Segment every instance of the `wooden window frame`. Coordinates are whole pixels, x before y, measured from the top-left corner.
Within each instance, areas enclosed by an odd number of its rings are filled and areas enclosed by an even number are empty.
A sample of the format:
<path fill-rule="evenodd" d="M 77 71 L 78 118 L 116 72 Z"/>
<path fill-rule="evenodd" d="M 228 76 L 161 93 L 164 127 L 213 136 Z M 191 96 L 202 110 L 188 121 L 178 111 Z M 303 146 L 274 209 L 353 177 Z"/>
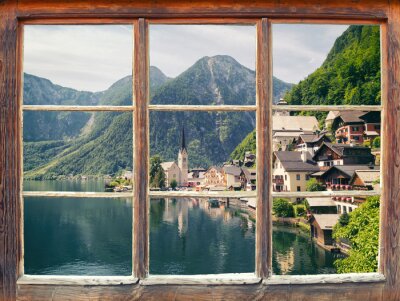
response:
<path fill-rule="evenodd" d="M 223 0 L 218 4 L 207 1 L 199 1 L 189 4 L 182 4 L 177 0 L 166 1 L 162 0 L 151 4 L 141 1 L 134 2 L 103 0 L 94 1 L 90 7 L 83 2 L 62 0 L 57 2 L 28 0 L 5 0 L 0 5 L 0 40 L 4 41 L 0 49 L 0 212 L 2 217 L 0 221 L 0 279 L 0 299 L 9 300 L 41 300 L 53 298 L 83 300 L 90 298 L 135 300 L 140 298 L 167 299 L 189 298 L 222 299 L 315 300 L 334 300 L 340 294 L 340 300 L 400 300 L 400 294 L 400 193 L 400 143 L 396 143 L 400 133 L 400 75 L 399 71 L 400 53 L 400 4 L 395 1 L 369 0 L 347 4 L 336 1 L 331 2 L 284 0 L 280 1 L 270 0 L 242 4 L 231 0 Z M 380 232 L 379 273 L 359 274 L 300 276 L 271 276 L 271 225 L 270 212 L 271 200 L 276 194 L 271 192 L 271 160 L 260 160 L 257 175 L 257 182 L 266 184 L 257 186 L 257 230 L 263 234 L 257 234 L 256 272 L 262 283 L 247 285 L 225 286 L 229 282 L 198 277 L 177 280 L 159 279 L 151 283 L 131 283 L 122 281 L 123 285 L 114 286 L 120 279 L 105 283 L 93 279 L 85 283 L 72 278 L 69 283 L 62 279 L 51 284 L 37 280 L 25 283 L 17 280 L 21 275 L 22 249 L 20 241 L 22 236 L 21 145 L 21 90 L 21 23 L 82 24 L 127 23 L 127 19 L 138 18 L 139 27 L 135 27 L 135 59 L 143 59 L 141 64 L 135 64 L 135 74 L 146 74 L 147 53 L 139 47 L 146 37 L 146 18 L 153 19 L 176 18 L 183 21 L 183 17 L 195 20 L 204 17 L 224 23 L 233 18 L 261 18 L 258 31 L 257 82 L 258 99 L 263 100 L 257 103 L 257 157 L 271 158 L 271 132 L 267 130 L 271 117 L 271 111 L 279 108 L 270 105 L 266 100 L 271 99 L 272 77 L 270 39 L 271 22 L 355 24 L 381 24 L 382 62 L 382 108 L 363 106 L 364 110 L 382 110 L 382 180 L 381 222 Z M 134 236 L 134 249 L 143 251 L 133 254 L 134 273 L 140 278 L 147 275 L 148 262 L 147 221 L 142 224 L 134 224 L 133 232 L 143 234 Z M 148 88 L 147 80 L 143 82 L 134 81 L 136 104 L 134 111 L 135 126 L 147 124 L 150 107 L 145 101 Z M 134 217 L 147 213 L 149 193 L 147 189 L 148 183 L 135 181 L 134 208 Z M 146 129 L 134 130 L 134 140 L 141 142 L 140 147 L 135 147 L 135 161 L 147 158 L 149 142 Z M 144 160 L 134 169 L 135 177 L 148 177 L 148 161 Z M 331 110 L 330 106 L 311 107 L 286 106 L 285 110 Z M 318 196 L 305 191 L 300 197 Z M 350 110 L 355 108 L 344 106 L 335 110 Z M 317 195 L 336 195 L 333 191 Z M 279 193 L 289 198 L 292 193 Z M 246 283 L 241 281 L 232 284 Z"/>

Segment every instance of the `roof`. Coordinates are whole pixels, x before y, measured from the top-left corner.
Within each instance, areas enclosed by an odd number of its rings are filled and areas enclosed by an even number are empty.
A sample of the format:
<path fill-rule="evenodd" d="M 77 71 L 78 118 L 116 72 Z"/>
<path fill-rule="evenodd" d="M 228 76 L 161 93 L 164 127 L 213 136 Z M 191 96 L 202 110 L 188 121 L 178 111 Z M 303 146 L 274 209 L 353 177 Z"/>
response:
<path fill-rule="evenodd" d="M 323 142 L 319 148 L 315 153 L 315 154 L 313 158 L 317 157 L 321 149 L 325 146 L 329 148 L 340 156 L 347 156 L 345 155 L 352 156 L 361 156 L 370 155 L 372 156 L 370 148 L 364 146 L 347 144 L 337 143 L 336 144 L 328 142 Z M 355 154 L 354 154 L 353 150 L 365 151 L 363 152 L 365 153 Z M 353 154 L 349 154 L 350 151 Z"/>
<path fill-rule="evenodd" d="M 380 134 L 375 131 L 366 131 L 364 132 L 366 136 L 380 136 L 378 135 Z"/>
<path fill-rule="evenodd" d="M 318 134 L 316 133 L 308 133 L 300 134 L 300 138 L 306 143 L 314 143 L 318 142 L 322 139 L 326 137 L 326 132 L 323 132 Z"/>
<path fill-rule="evenodd" d="M 365 170 L 355 170 L 355 172 L 352 178 L 352 182 L 356 176 L 357 176 L 363 181 L 365 185 L 373 185 L 373 181 L 374 182 L 380 178 L 380 171 L 379 169 L 375 169 L 371 170 L 372 169 L 369 169 Z"/>
<path fill-rule="evenodd" d="M 326 119 L 327 120 L 332 120 L 336 118 L 340 113 L 340 111 L 330 111 L 327 116 Z"/>
<path fill-rule="evenodd" d="M 306 162 L 303 162 L 302 157 L 302 152 L 294 151 L 275 151 L 274 154 L 278 160 L 279 160 L 283 167 L 286 171 L 306 171 L 315 172 L 319 171 L 319 167 L 317 166 L 316 162 L 312 161 L 310 153 L 308 151 L 306 154 L 307 157 Z"/>
<path fill-rule="evenodd" d="M 223 170 L 223 168 L 218 166 L 210 166 L 205 173 L 207 173 L 212 169 L 216 169 L 218 173 L 219 172 L 222 172 Z"/>
<path fill-rule="evenodd" d="M 315 116 L 287 116 L 273 115 L 273 131 L 314 131 L 319 129 L 318 121 Z"/>
<path fill-rule="evenodd" d="M 345 123 L 364 123 L 364 120 L 360 118 L 362 116 L 368 112 L 365 111 L 341 111 L 337 117 L 341 118 Z"/>
<path fill-rule="evenodd" d="M 246 179 L 249 180 L 255 180 L 256 178 L 256 169 L 253 169 L 242 167 L 242 170 L 245 175 Z"/>
<path fill-rule="evenodd" d="M 235 176 L 239 176 L 241 173 L 241 168 L 233 165 L 225 165 L 224 167 L 223 165 L 224 172 L 227 174 L 231 174 Z"/>
<path fill-rule="evenodd" d="M 165 170 L 167 170 L 171 168 L 175 163 L 174 161 L 169 161 L 171 162 L 165 162 L 161 163 L 161 167 Z"/>
<path fill-rule="evenodd" d="M 352 178 L 356 170 L 377 170 L 379 173 L 379 166 L 363 165 L 337 165 L 330 167 L 327 171 L 326 170 L 322 176 L 330 172 L 334 169 L 336 169 L 340 171 L 346 175 L 350 178 Z"/>
<path fill-rule="evenodd" d="M 332 230 L 333 226 L 337 223 L 340 216 L 340 214 L 314 214 L 313 216 L 315 220 L 318 224 L 322 230 Z"/>
<path fill-rule="evenodd" d="M 336 206 L 335 204 L 330 197 L 318 197 L 314 198 L 307 198 L 307 201 L 310 207 L 332 207 Z"/>

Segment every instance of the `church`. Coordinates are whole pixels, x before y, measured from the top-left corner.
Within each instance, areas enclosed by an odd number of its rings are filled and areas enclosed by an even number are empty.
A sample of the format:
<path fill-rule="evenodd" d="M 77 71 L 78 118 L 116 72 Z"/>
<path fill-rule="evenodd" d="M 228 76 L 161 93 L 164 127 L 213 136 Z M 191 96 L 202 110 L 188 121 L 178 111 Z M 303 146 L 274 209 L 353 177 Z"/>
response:
<path fill-rule="evenodd" d="M 186 147 L 185 134 L 184 128 L 182 127 L 181 139 L 181 143 L 180 148 L 178 154 L 178 164 L 174 161 L 160 163 L 164 171 L 166 180 L 166 187 L 169 187 L 172 181 L 176 179 L 176 181 L 180 187 L 188 187 L 188 155 Z"/>

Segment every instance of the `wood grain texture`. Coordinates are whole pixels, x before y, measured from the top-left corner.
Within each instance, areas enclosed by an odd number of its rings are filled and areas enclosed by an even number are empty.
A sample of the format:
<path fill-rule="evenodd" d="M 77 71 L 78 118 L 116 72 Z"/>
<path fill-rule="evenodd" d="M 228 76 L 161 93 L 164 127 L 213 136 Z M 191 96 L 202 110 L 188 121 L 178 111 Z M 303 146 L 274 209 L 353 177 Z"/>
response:
<path fill-rule="evenodd" d="M 18 0 L 18 16 L 26 18 L 35 18 L 42 17 L 47 18 L 56 17 L 79 18 L 91 16 L 100 17 L 142 17 L 165 18 L 178 18 L 187 17 L 196 18 L 224 17 L 233 18 L 237 17 L 242 18 L 257 17 L 304 18 L 357 19 L 385 19 L 387 14 L 387 2 L 370 0 L 347 1 L 313 0 L 304 1 L 294 0 L 257 0 L 251 1 L 221 0 L 217 1 L 209 0 L 195 0 L 191 1 L 171 0 L 160 0 L 156 1 L 140 0 L 133 1 L 127 0 L 92 0 L 88 1 L 72 0 Z"/>
<path fill-rule="evenodd" d="M 16 281 L 18 273 L 18 267 L 22 252 L 20 242 L 20 222 L 21 218 L 20 201 L 20 175 L 19 171 L 20 157 L 20 153 L 19 149 L 20 143 L 20 119 L 17 88 L 17 80 L 18 76 L 17 63 L 18 39 L 16 13 L 16 3 L 13 1 L 0 1 L 0 65 L 0 300 L 11 300 L 15 298 L 16 286 Z"/>
<path fill-rule="evenodd" d="M 149 149 L 148 124 L 149 118 L 148 105 L 149 97 L 148 74 L 148 38 L 147 25 L 145 19 L 140 19 L 134 23 L 134 72 L 133 76 L 134 98 L 136 109 L 134 115 L 134 157 L 133 176 L 134 174 L 133 189 L 134 194 L 133 203 L 133 271 L 135 277 L 142 278 L 146 277 L 148 273 L 149 256 L 148 241 L 149 236 L 148 223 L 149 216 L 148 215 L 149 159 Z"/>
<path fill-rule="evenodd" d="M 257 156 L 257 197 L 256 220 L 256 275 L 262 278 L 269 277 L 272 273 L 272 220 L 271 216 L 272 200 L 271 192 L 272 174 L 272 133 L 271 129 L 272 123 L 272 115 L 271 106 L 273 101 L 272 70 L 272 45 L 271 28 L 268 20 L 264 18 L 259 23 L 257 27 L 256 85 L 257 117 L 256 134 Z"/>
<path fill-rule="evenodd" d="M 162 111 L 218 111 L 256 111 L 257 107 L 254 105 L 248 105 L 250 106 L 242 105 L 149 105 L 149 110 Z"/>
<path fill-rule="evenodd" d="M 131 192 L 122 192 L 118 193 L 114 192 L 113 193 L 101 192 L 74 192 L 46 191 L 25 191 L 21 194 L 25 197 L 62 197 L 85 198 L 125 198 L 134 197 L 134 194 Z"/>
<path fill-rule="evenodd" d="M 134 111 L 135 107 L 131 106 L 103 106 L 105 105 L 99 106 L 78 106 L 56 105 L 24 105 L 23 108 L 24 111 L 86 111 L 90 112 L 103 111 L 115 111 L 119 112 Z"/>
<path fill-rule="evenodd" d="M 383 194 L 381 211 L 380 246 L 380 268 L 382 273 L 386 276 L 387 280 L 385 288 L 383 292 L 383 300 L 400 300 L 400 1 L 390 1 L 390 7 L 389 17 L 387 25 L 383 27 L 382 34 L 383 58 L 383 78 L 384 82 L 382 94 L 385 108 L 383 116 L 383 131 L 382 135 L 383 139 L 382 170 Z"/>
<path fill-rule="evenodd" d="M 24 275 L 18 279 L 17 284 L 20 285 L 61 285 L 65 286 L 72 285 L 78 285 L 83 286 L 90 285 L 94 286 L 117 285 L 136 284 L 138 282 L 138 278 L 135 278 L 131 276 L 67 276 L 55 275 L 51 276 L 47 275 Z"/>
<path fill-rule="evenodd" d="M 125 300 L 152 300 L 156 301 L 183 300 L 274 300 L 284 301 L 286 300 L 305 301 L 313 300 L 342 301 L 371 301 L 382 300 L 382 289 L 385 285 L 381 283 L 341 283 L 337 284 L 285 285 L 264 285 L 260 284 L 250 285 L 224 285 L 220 286 L 192 285 L 171 285 L 149 286 L 136 285 L 106 286 L 65 286 L 19 285 L 17 300 L 22 301 L 33 300 L 31 301 L 56 300 L 110 300 L 114 301 Z"/>
<path fill-rule="evenodd" d="M 272 108 L 273 110 L 282 111 L 338 111 L 381 111 L 383 106 L 375 105 L 320 105 L 273 105 Z"/>

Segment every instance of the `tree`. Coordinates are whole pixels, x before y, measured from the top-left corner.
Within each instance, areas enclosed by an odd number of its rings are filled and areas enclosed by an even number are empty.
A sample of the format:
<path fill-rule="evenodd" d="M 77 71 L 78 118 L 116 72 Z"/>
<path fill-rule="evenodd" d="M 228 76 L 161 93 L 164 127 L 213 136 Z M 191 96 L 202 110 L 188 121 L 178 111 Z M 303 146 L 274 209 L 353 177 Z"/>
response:
<path fill-rule="evenodd" d="M 314 178 L 312 178 L 308 180 L 306 184 L 306 190 L 311 192 L 314 191 L 324 191 L 325 189 L 325 187 L 321 184 Z"/>
<path fill-rule="evenodd" d="M 150 187 L 155 188 L 164 188 L 165 186 L 165 174 L 163 169 L 161 165 L 162 160 L 161 160 L 160 156 L 156 155 L 157 156 L 153 156 L 150 160 Z"/>
<path fill-rule="evenodd" d="M 294 209 L 293 205 L 290 201 L 286 199 L 278 198 L 279 199 L 274 199 L 272 208 L 273 212 L 273 214 L 277 217 L 294 217 Z"/>
<path fill-rule="evenodd" d="M 379 211 L 380 199 L 378 195 L 373 197 L 368 197 L 365 203 L 355 210 L 348 214 L 349 220 L 347 225 L 341 225 L 340 220 L 333 230 L 333 237 L 337 240 L 343 239 L 349 241 L 351 245 L 349 256 L 343 259 L 337 259 L 334 263 L 339 273 L 344 273 L 353 272 L 357 273 L 364 272 L 376 272 L 378 265 L 377 259 L 378 253 L 379 225 Z"/>
<path fill-rule="evenodd" d="M 170 187 L 174 190 L 175 190 L 178 184 L 176 180 L 174 178 L 170 183 Z"/>
<path fill-rule="evenodd" d="M 380 148 L 381 141 L 379 140 L 381 140 L 379 136 L 377 137 L 375 137 L 372 143 L 373 148 Z"/>

